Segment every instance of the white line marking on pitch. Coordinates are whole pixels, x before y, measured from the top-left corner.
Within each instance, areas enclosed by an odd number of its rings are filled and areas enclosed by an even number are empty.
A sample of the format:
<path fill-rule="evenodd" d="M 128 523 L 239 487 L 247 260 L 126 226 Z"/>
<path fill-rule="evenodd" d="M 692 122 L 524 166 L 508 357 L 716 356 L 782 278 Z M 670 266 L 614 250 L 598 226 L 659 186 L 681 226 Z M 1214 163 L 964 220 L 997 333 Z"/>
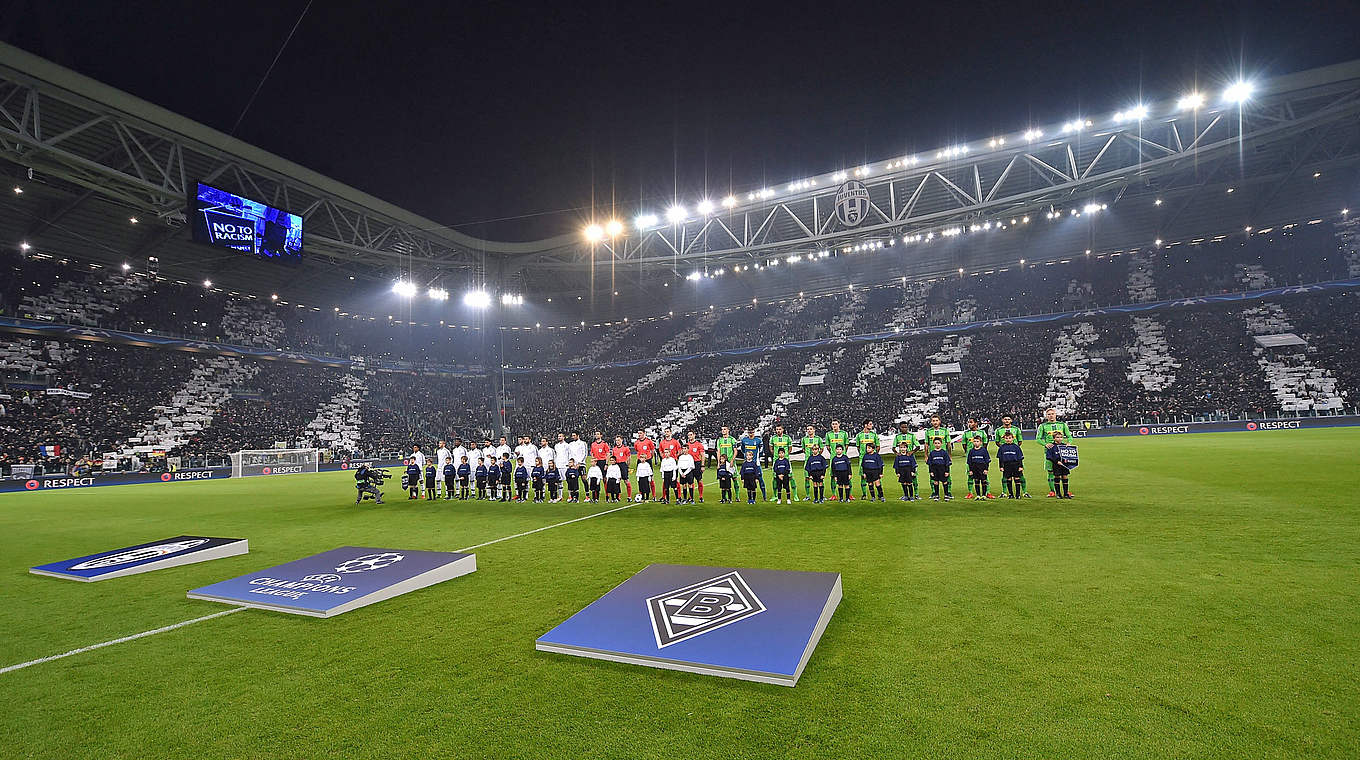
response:
<path fill-rule="evenodd" d="M 75 649 L 66 652 L 0 668 L 1 674 L 91 651 L 105 647 L 138 639 L 173 630 L 200 622 L 218 618 L 248 609 L 247 607 L 236 607 L 224 611 L 172 624 L 158 628 Z M 630 503 L 619 507 L 496 539 L 457 550 L 464 552 L 578 522 L 624 510 L 637 505 L 637 503 Z"/>
<path fill-rule="evenodd" d="M 611 509 L 523 532 L 456 550 L 461 553 L 520 537 L 526 536 L 558 527 L 628 509 L 639 504 L 635 502 Z"/>
<path fill-rule="evenodd" d="M 9 672 L 105 647 L 169 631 L 196 623 L 231 614 L 247 609 L 246 607 L 237 607 L 228 610 L 193 619 L 188 620 L 147 631 L 76 649 L 60 654 L 39 658 L 31 661 L 0 668 L 0 674 Z"/>

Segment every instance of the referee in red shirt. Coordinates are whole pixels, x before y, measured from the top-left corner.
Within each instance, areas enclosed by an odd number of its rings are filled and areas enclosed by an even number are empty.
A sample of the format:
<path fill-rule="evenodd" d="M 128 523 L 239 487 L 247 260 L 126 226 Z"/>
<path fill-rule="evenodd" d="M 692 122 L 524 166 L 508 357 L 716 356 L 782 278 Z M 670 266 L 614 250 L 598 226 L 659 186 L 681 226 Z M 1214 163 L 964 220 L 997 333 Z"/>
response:
<path fill-rule="evenodd" d="M 688 440 L 685 446 L 695 463 L 694 474 L 698 487 L 699 503 L 704 502 L 703 470 L 706 451 L 704 444 L 698 439 L 693 431 L 687 433 Z"/>
<path fill-rule="evenodd" d="M 595 433 L 595 439 L 590 446 L 590 451 L 591 457 L 595 460 L 595 464 L 601 468 L 602 474 L 607 466 L 607 459 L 611 452 L 611 448 L 608 442 L 604 440 L 602 432 L 597 430 Z"/>
<path fill-rule="evenodd" d="M 626 484 L 629 501 L 633 498 L 633 490 L 631 481 L 629 479 L 629 459 L 632 453 L 631 449 L 625 445 L 622 436 L 616 436 L 614 446 L 611 451 L 620 470 L 621 480 Z"/>
<path fill-rule="evenodd" d="M 681 450 L 681 443 L 677 440 L 673 438 L 671 429 L 664 430 L 663 437 L 657 445 L 663 457 L 667 457 L 678 458 Z"/>

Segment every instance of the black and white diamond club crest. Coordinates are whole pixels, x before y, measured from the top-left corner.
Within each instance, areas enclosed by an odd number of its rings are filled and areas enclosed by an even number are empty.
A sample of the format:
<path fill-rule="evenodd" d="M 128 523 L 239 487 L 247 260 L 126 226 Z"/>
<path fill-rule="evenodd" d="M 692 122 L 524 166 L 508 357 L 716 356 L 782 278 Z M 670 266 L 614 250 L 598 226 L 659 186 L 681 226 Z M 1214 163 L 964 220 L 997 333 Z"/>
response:
<path fill-rule="evenodd" d="M 658 648 L 663 647 L 704 634 L 763 612 L 767 609 L 737 571 L 719 576 L 648 598 L 647 605 Z"/>

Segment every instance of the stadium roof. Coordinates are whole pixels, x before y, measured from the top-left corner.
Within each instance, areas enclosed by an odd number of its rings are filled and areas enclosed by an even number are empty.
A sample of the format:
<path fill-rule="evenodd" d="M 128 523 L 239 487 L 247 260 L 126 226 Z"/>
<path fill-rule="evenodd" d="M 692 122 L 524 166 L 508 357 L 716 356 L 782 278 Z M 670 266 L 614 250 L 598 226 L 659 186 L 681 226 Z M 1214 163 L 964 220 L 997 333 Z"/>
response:
<path fill-rule="evenodd" d="M 961 231 L 1007 229 L 1011 218 L 1083 211 L 1087 206 L 1118 214 L 1124 227 L 1138 236 L 1118 245 L 1151 244 L 1157 234 L 1206 233 L 1297 218 L 1300 206 L 1328 209 L 1353 188 L 1353 169 L 1360 159 L 1360 61 L 1352 61 L 1256 82 L 1227 82 L 1199 93 L 1169 93 L 1161 100 L 1127 104 L 1099 113 L 1073 114 L 1058 123 L 1029 125 L 1017 131 L 793 180 L 786 184 L 735 191 L 726 198 L 680 199 L 669 209 L 639 209 L 634 220 L 616 219 L 612 235 L 601 218 L 583 232 L 583 244 L 567 259 L 559 251 L 534 257 L 537 270 L 557 279 L 592 259 L 624 267 L 666 266 L 680 275 L 826 252 L 851 252 L 882 244 L 943 239 Z M 953 267 L 923 250 L 914 255 L 921 270 L 944 272 Z M 1002 263 L 1006 257 L 988 258 L 984 242 L 979 264 Z M 850 206 L 859 213 L 837 213 Z"/>
<path fill-rule="evenodd" d="M 1088 243 L 1113 248 L 1282 223 L 1340 208 L 1355 190 L 1355 168 L 1360 162 L 1360 60 L 1250 83 L 1251 91 L 1226 92 L 1227 81 L 1192 104 L 1183 93 L 1121 106 L 1119 112 L 1072 114 L 1064 121 L 801 178 L 773 187 L 735 188 L 727 198 L 677 200 L 672 209 L 636 209 L 634 219 L 599 219 L 591 238 L 577 232 L 535 242 L 492 242 L 462 234 L 253 146 L 13 47 L 0 44 L 0 156 L 16 166 L 21 194 L 5 192 L 0 237 L 31 242 L 44 253 L 111 264 L 157 256 L 164 274 L 189 281 L 208 276 L 234 289 L 260 294 L 303 284 L 323 304 L 352 294 L 350 279 L 388 281 L 399 277 L 452 290 L 488 282 L 503 292 L 562 294 L 601 293 L 597 274 L 641 304 L 676 296 L 669 283 L 750 267 L 871 251 L 872 263 L 760 279 L 760 283 L 713 285 L 710 301 L 763 297 L 869 273 L 921 276 L 1011 263 L 1047 241 L 1010 220 L 1082 217 Z M 201 180 L 303 215 L 307 255 L 301 272 L 264 265 L 244 266 L 241 257 L 193 244 L 183 228 L 189 186 Z"/>
<path fill-rule="evenodd" d="M 155 255 L 167 271 L 182 267 L 186 277 L 204 273 L 211 250 L 190 243 L 184 228 L 186 201 L 195 182 L 204 181 L 304 216 L 305 247 L 313 276 L 338 267 L 348 274 L 366 275 L 413 270 L 430 279 L 450 270 L 479 270 L 502 257 L 546 251 L 578 242 L 575 234 L 529 243 L 487 241 L 468 236 L 208 127 L 11 46 L 0 43 L 0 157 L 19 166 L 22 194 L 6 192 L 6 206 L 18 209 L 0 229 L 11 240 L 41 239 L 42 248 L 52 254 L 113 263 Z M 297 273 L 254 267 L 256 278 L 268 283 L 297 278 Z M 224 258 L 238 284 L 251 277 L 238 259 Z"/>

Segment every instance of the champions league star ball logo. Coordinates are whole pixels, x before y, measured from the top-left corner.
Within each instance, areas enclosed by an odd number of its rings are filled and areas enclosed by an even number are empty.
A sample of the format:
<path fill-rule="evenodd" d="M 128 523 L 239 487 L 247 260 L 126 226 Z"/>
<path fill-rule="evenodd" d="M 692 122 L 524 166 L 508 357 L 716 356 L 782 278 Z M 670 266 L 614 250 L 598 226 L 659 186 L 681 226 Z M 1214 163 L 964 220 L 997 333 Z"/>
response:
<path fill-rule="evenodd" d="M 403 560 L 403 555 L 392 552 L 386 552 L 361 556 L 344 562 L 335 567 L 335 572 L 344 574 L 359 573 L 383 568 Z"/>
<path fill-rule="evenodd" d="M 846 227 L 855 227 L 862 223 L 868 213 L 870 206 L 870 195 L 866 185 L 856 180 L 850 180 L 840 186 L 835 197 L 835 213 L 838 220 Z"/>
<path fill-rule="evenodd" d="M 157 557 L 180 552 L 206 543 L 209 539 L 193 539 L 183 541 L 173 542 L 135 549 L 87 561 L 70 567 L 71 571 L 98 569 L 147 560 Z"/>
<path fill-rule="evenodd" d="M 649 598 L 647 604 L 658 648 L 662 648 L 715 630 L 763 612 L 767 609 L 737 571 L 729 573 Z"/>

